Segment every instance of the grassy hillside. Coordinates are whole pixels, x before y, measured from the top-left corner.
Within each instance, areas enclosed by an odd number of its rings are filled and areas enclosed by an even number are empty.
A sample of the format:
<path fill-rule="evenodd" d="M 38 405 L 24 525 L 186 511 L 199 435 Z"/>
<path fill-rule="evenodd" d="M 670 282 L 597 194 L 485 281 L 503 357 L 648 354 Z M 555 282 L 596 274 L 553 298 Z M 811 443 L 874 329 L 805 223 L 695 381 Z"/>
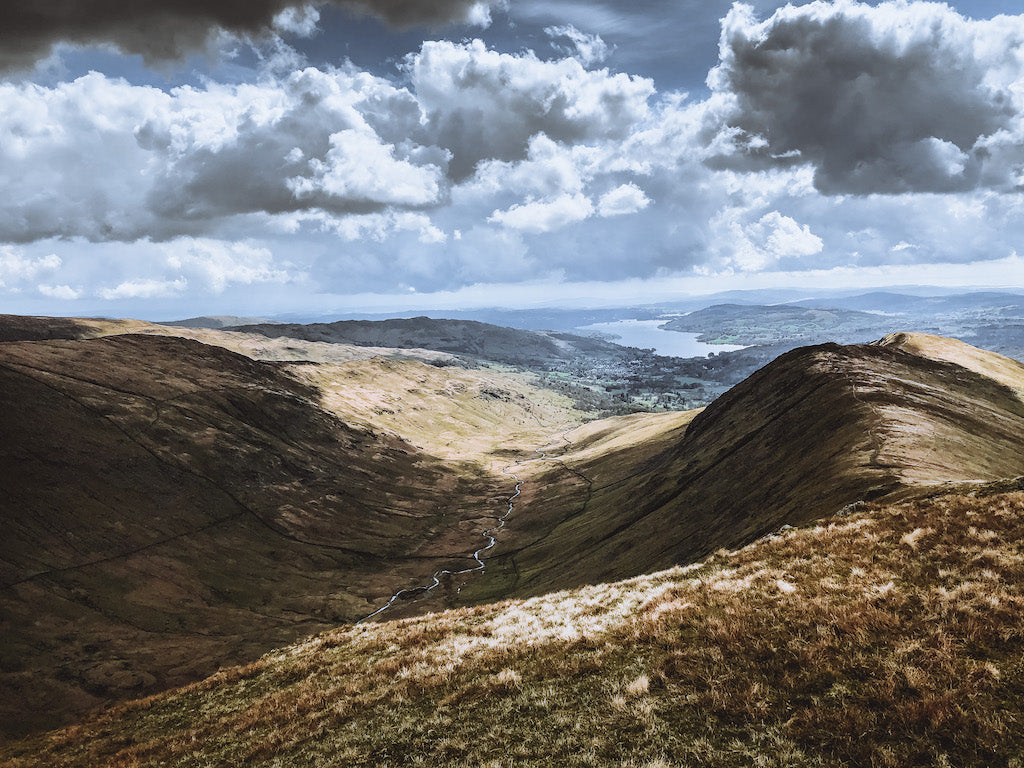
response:
<path fill-rule="evenodd" d="M 1008 357 L 981 349 L 958 340 L 929 334 L 917 333 L 895 333 L 886 335 L 876 343 L 881 346 L 899 349 L 908 353 L 934 360 L 956 364 L 995 381 L 1010 389 L 1019 398 L 1024 399 L 1024 363 Z"/>
<path fill-rule="evenodd" d="M 598 422 L 570 432 L 550 450 L 561 462 L 534 463 L 519 511 L 495 552 L 489 576 L 470 587 L 467 597 L 529 596 L 549 589 L 635 575 L 703 557 L 721 547 L 737 547 L 785 524 L 800 524 L 832 513 L 863 499 L 894 498 L 942 483 L 991 480 L 1024 474 L 1024 403 L 1016 393 L 1024 387 L 1024 365 L 956 342 L 904 334 L 904 345 L 916 343 L 917 352 L 892 344 L 806 347 L 780 357 L 697 414 L 646 415 Z"/>
<path fill-rule="evenodd" d="M 251 660 L 269 648 L 371 613 L 401 590 L 409 590 L 382 618 L 394 618 L 630 577 L 704 558 L 722 547 L 734 549 L 784 525 L 811 522 L 863 499 L 896 500 L 947 484 L 1024 475 L 1024 365 L 948 340 L 902 333 L 874 345 L 809 347 L 781 357 L 700 413 L 635 414 L 583 424 L 567 398 L 532 386 L 526 376 L 352 352 L 357 348 L 325 343 L 322 363 L 294 362 L 312 343 L 192 329 L 159 329 L 133 321 L 65 321 L 50 328 L 33 318 L 10 325 L 10 335 L 69 335 L 75 339 L 0 343 L 0 468 L 6 480 L 0 500 L 0 632 L 0 725 L 9 735 L 57 725 L 101 703 L 130 698 L 196 680 L 223 665 Z M 437 569 L 465 569 L 517 486 L 513 473 L 521 480 L 514 508 L 480 576 L 441 579 L 438 589 L 423 591 Z"/>
<path fill-rule="evenodd" d="M 464 566 L 512 492 L 515 482 L 483 454 L 499 440 L 515 443 L 515 423 L 546 435 L 573 413 L 558 397 L 494 373 L 445 371 L 414 361 L 355 361 L 342 367 L 364 387 L 349 387 L 347 407 L 326 408 L 324 391 L 295 377 L 286 366 L 261 362 L 188 339 L 122 334 L 93 340 L 0 343 L 0 474 L 4 479 L 0 508 L 0 632 L 0 732 L 11 734 L 56 725 L 97 705 L 201 678 L 225 663 L 238 663 L 308 633 L 367 615 L 408 582 L 420 583 L 438 568 Z M 371 385 L 389 365 L 388 386 L 405 396 L 403 407 L 443 424 L 450 420 L 462 444 L 480 444 L 480 451 L 441 458 L 412 444 L 374 409 Z M 503 393 L 511 400 L 495 418 L 481 420 L 492 398 L 480 392 Z M 409 392 L 430 378 L 429 401 Z M 423 446 L 426 432 L 405 430 Z"/>
<path fill-rule="evenodd" d="M 1024 636 L 1019 623 L 1024 597 L 1024 482 L 970 488 L 887 506 L 865 506 L 856 512 L 766 537 L 736 552 L 723 551 L 700 563 L 617 583 L 382 624 L 340 628 L 182 689 L 116 708 L 76 726 L 0 749 L 4 766 L 291 766 L 295 768 L 334 766 L 640 766 L 1019 766 L 1024 749 Z"/>
<path fill-rule="evenodd" d="M 138 334 L 192 339 L 209 345 L 221 347 L 256 360 L 338 363 L 372 359 L 376 357 L 416 360 L 442 366 L 458 364 L 457 358 L 447 353 L 422 349 L 397 349 L 312 341 L 284 337 L 272 338 L 262 334 L 224 331 L 209 328 L 158 324 L 130 319 L 84 318 L 60 318 L 0 315 L 0 342 L 21 341 L 91 339 L 115 335 Z"/>
<path fill-rule="evenodd" d="M 522 330 L 468 320 L 434 319 L 425 317 L 375 321 L 355 320 L 307 324 L 260 324 L 234 327 L 233 330 L 262 334 L 271 337 L 286 337 L 314 341 L 401 348 L 425 348 L 501 362 L 535 365 L 541 363 L 602 354 L 618 357 L 629 354 L 623 347 L 597 339 L 561 333 Z"/>
<path fill-rule="evenodd" d="M 421 449 L 447 460 L 471 460 L 498 470 L 510 464 L 510 456 L 536 457 L 534 450 L 549 440 L 554 427 L 573 428 L 589 415 L 575 410 L 571 398 L 532 385 L 530 375 L 498 372 L 488 369 L 464 369 L 450 366 L 438 367 L 417 362 L 378 357 L 364 362 L 288 366 L 288 371 L 297 379 L 317 388 L 321 395 L 321 405 L 345 420 L 361 422 L 380 430 L 388 430 Z"/>

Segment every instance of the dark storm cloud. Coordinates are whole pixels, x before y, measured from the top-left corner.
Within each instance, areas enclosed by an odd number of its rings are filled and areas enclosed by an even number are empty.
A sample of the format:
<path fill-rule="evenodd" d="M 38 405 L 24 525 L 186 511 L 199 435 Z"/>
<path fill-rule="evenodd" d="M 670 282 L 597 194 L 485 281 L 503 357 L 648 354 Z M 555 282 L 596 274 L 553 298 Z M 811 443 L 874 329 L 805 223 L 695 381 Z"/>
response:
<path fill-rule="evenodd" d="M 884 3 L 876 7 L 852 3 L 814 3 L 797 8 L 785 7 L 760 24 L 747 6 L 736 6 L 723 23 L 720 66 L 708 77 L 715 92 L 735 98 L 726 120 L 741 154 L 719 160 L 739 168 L 809 161 L 816 169 L 815 186 L 824 193 L 950 192 L 985 186 L 1014 189 L 1024 157 L 1019 96 L 1024 16 L 972 23 L 944 5 L 925 3 Z"/>
<path fill-rule="evenodd" d="M 425 2 L 418 0 L 338 0 L 303 3 L 292 0 L 134 0 L 130 2 L 114 2 L 110 0 L 8 0 L 0 4 L 0 69 L 14 69 L 29 66 L 47 55 L 54 44 L 64 42 L 81 45 L 112 44 L 124 52 L 142 55 L 148 61 L 172 60 L 204 47 L 220 30 L 245 36 L 259 36 L 271 30 L 276 16 L 289 8 L 332 5 L 354 13 L 375 16 L 397 27 L 423 25 L 432 26 L 455 22 L 480 21 L 486 17 L 487 0 L 448 0 Z"/>

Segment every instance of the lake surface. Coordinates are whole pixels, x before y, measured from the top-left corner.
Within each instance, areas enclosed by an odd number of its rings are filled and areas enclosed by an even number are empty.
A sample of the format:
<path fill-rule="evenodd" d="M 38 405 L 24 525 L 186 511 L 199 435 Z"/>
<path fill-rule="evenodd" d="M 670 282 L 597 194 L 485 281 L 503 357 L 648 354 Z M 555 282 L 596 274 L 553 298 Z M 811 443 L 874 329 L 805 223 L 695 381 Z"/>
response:
<path fill-rule="evenodd" d="M 698 334 L 664 330 L 657 326 L 666 323 L 669 318 L 649 320 L 629 319 L 611 322 L 597 323 L 577 328 L 578 333 L 595 332 L 617 337 L 611 341 L 622 345 L 643 348 L 653 348 L 657 354 L 680 357 L 705 357 L 712 352 L 718 353 L 743 349 L 743 346 L 720 344 L 709 344 L 697 341 Z"/>

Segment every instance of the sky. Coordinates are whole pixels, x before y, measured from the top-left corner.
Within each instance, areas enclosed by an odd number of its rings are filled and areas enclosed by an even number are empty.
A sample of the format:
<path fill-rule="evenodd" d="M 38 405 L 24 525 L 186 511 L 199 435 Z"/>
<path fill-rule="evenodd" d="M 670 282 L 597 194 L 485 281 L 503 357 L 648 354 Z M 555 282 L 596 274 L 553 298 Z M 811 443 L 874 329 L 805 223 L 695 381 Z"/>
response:
<path fill-rule="evenodd" d="M 729 3 L 715 0 L 342 0 L 295 5 L 291 0 L 146 0 L 123 4 L 101 0 L 7 0 L 0 9 L 0 312 L 172 319 L 197 315 L 315 315 L 475 307 L 608 306 L 658 302 L 727 290 L 789 287 L 814 292 L 909 285 L 1024 290 L 1024 20 L 1018 0 L 966 0 L 949 4 L 898 0 Z"/>

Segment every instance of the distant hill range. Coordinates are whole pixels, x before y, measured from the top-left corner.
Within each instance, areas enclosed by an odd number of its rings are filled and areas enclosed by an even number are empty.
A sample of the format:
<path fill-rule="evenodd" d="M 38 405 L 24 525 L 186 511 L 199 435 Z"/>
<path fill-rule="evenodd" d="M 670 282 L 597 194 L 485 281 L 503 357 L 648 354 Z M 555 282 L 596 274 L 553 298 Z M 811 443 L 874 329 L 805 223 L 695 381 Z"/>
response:
<path fill-rule="evenodd" d="M 780 354 L 797 347 L 826 342 L 846 344 L 863 343 L 879 337 L 898 327 L 935 335 L 957 338 L 978 347 L 1024 360 L 1024 296 L 1006 293 L 982 292 L 949 296 L 920 296 L 880 292 L 850 297 L 804 300 L 786 304 L 756 305 L 734 303 L 713 305 L 667 321 L 662 327 L 669 330 L 697 333 L 702 342 L 748 345 L 746 349 L 720 354 L 716 362 L 719 371 L 711 375 L 724 383 L 735 383 Z"/>
<path fill-rule="evenodd" d="M 896 322 L 903 327 L 958 337 L 997 351 L 1024 351 L 1024 296 L 1014 294 L 980 293 L 941 297 L 925 297 L 879 292 L 852 297 L 818 300 L 805 300 L 787 304 L 767 305 L 721 304 L 706 307 L 669 321 L 661 327 L 671 330 L 699 333 L 701 341 L 755 345 L 780 345 L 789 346 L 827 341 L 842 343 L 856 343 L 875 338 L 891 329 Z"/>
<path fill-rule="evenodd" d="M 981 292 L 943 296 L 921 296 L 880 291 L 851 297 L 794 300 L 799 294 L 772 297 L 771 292 L 736 292 L 728 302 L 707 306 L 693 300 L 616 310 L 484 310 L 460 313 L 458 319 L 414 318 L 379 320 L 344 320 L 330 323 L 258 325 L 243 330 L 273 337 L 392 347 L 435 349 L 477 360 L 488 360 L 562 376 L 556 383 L 564 387 L 565 375 L 578 379 L 599 396 L 576 391 L 577 401 L 583 406 L 608 414 L 636 409 L 685 409 L 705 405 L 782 353 L 801 346 L 830 342 L 845 344 L 865 343 L 889 333 L 894 327 L 961 339 L 982 348 L 1024 360 L 1024 296 L 1009 293 Z M 573 326 L 627 318 L 663 321 L 663 329 L 697 334 L 703 343 L 744 345 L 744 349 L 685 359 L 658 356 L 649 350 L 633 350 L 572 332 Z M 493 324 L 494 320 L 524 328 L 569 328 L 569 332 L 517 330 Z M 757 304 L 750 302 L 768 300 L 790 299 L 787 303 Z"/>
<path fill-rule="evenodd" d="M 175 321 L 164 321 L 159 324 L 174 327 L 216 329 L 249 324 L 271 324 L 275 322 L 269 318 L 230 316 L 201 316 Z"/>
<path fill-rule="evenodd" d="M 225 328 L 229 330 L 313 341 L 397 348 L 425 348 L 498 362 L 536 366 L 549 362 L 605 355 L 620 359 L 632 355 L 624 347 L 596 338 L 560 332 L 523 330 L 470 320 L 435 319 L 419 315 L 419 317 L 373 321 L 367 320 L 343 320 L 330 323 L 241 325 Z"/>
<path fill-rule="evenodd" d="M 860 311 L 827 307 L 808 307 L 788 304 L 763 306 L 755 305 L 723 304 L 708 307 L 668 321 L 662 327 L 666 329 L 700 334 L 700 340 L 710 343 L 733 343 L 747 345 L 767 345 L 785 343 L 822 341 L 827 340 L 839 343 L 856 343 L 876 338 L 891 328 L 891 319 Z"/>
<path fill-rule="evenodd" d="M 797 306 L 821 308 L 834 308 L 893 314 L 939 314 L 977 311 L 1012 313 L 1016 316 L 1024 315 L 1024 295 L 995 292 L 978 292 L 945 296 L 919 296 L 879 291 L 848 297 L 821 299 L 807 299 L 794 302 Z"/>
<path fill-rule="evenodd" d="M 586 423 L 567 403 L 508 374 L 379 357 L 325 363 L 258 361 L 218 345 L 250 349 L 251 338 L 214 330 L 194 339 L 120 331 L 142 325 L 57 320 L 53 332 L 72 339 L 0 342 L 0 522 L 6 534 L 0 540 L 0 724 L 9 736 L 76 719 L 91 707 L 199 679 L 223 664 L 238 663 L 318 629 L 364 617 L 400 588 L 411 592 L 386 618 L 642 574 L 744 544 L 785 525 L 809 522 L 862 500 L 903 498 L 947 484 L 1024 475 L 1024 364 L 955 341 L 914 334 L 892 335 L 873 345 L 822 345 L 792 351 L 771 363 L 699 413 L 636 414 Z M 374 330 L 373 342 L 420 344 L 422 333 L 449 338 L 450 348 L 488 356 L 492 338 L 534 360 L 574 342 L 555 334 L 506 334 L 472 323 L 438 326 L 417 319 Z M 521 479 L 521 493 L 480 578 L 448 579 L 429 594 L 419 589 L 439 567 L 464 567 L 513 492 L 512 471 Z M 6 319 L 7 334 L 46 339 L 45 320 Z M 338 324 L 350 338 L 370 342 L 357 324 Z"/>

